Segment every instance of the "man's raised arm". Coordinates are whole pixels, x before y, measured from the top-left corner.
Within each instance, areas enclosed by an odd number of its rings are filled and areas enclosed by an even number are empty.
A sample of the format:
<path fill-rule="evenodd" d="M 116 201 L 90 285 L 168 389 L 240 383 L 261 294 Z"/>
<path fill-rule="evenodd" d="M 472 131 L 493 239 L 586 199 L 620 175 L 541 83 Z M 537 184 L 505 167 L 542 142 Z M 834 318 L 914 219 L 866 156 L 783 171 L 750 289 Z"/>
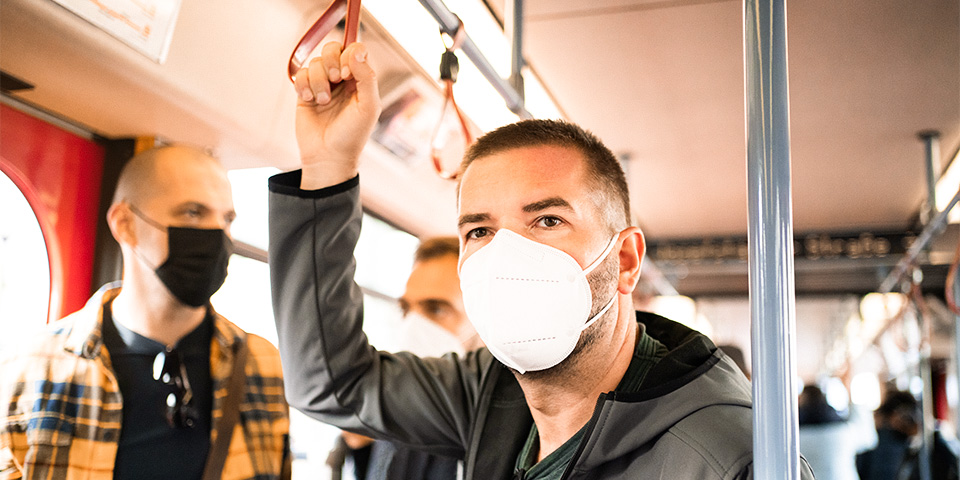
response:
<path fill-rule="evenodd" d="M 358 239 L 362 212 L 359 199 L 358 159 L 380 112 L 376 80 L 362 44 L 351 44 L 341 55 L 338 44 L 327 44 L 321 56 L 297 74 L 295 85 L 299 97 L 297 109 L 297 137 L 301 152 L 302 170 L 277 175 L 270 180 L 270 235 L 269 256 L 274 309 L 277 323 L 287 398 L 292 406 L 328 423 L 371 436 L 418 445 L 434 453 L 461 457 L 482 368 L 475 354 L 470 362 L 449 357 L 442 359 L 420 359 L 412 355 L 380 353 L 370 346 L 362 330 L 363 294 L 354 280 L 355 264 L 353 253 Z M 492 358 L 485 354 L 483 366 L 489 366 Z"/>

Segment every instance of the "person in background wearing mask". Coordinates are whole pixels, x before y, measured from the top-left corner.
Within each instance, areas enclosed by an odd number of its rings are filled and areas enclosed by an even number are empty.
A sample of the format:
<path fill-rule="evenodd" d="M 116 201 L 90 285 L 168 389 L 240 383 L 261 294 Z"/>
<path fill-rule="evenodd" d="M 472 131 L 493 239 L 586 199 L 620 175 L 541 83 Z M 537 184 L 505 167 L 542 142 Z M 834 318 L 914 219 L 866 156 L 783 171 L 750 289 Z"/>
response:
<path fill-rule="evenodd" d="M 918 400 L 909 392 L 892 390 L 887 393 L 884 400 L 874 413 L 874 418 L 877 431 L 877 444 L 875 448 L 856 454 L 856 468 L 861 480 L 917 480 L 921 479 L 918 435 L 922 421 L 922 415 Z M 958 476 L 958 462 L 956 446 L 947 441 L 937 429 L 931 437 L 932 443 L 930 462 L 931 480 L 956 480 Z"/>
<path fill-rule="evenodd" d="M 119 242 L 123 261 L 122 283 L 107 285 L 97 292 L 81 310 L 55 323 L 0 363 L 0 403 L 6 411 L 0 430 L 0 478 L 165 479 L 276 479 L 289 475 L 288 409 L 284 400 L 279 352 L 263 338 L 248 334 L 215 312 L 208 301 L 224 282 L 232 246 L 230 227 L 235 215 L 230 186 L 224 169 L 211 156 L 190 147 L 174 146 L 149 150 L 132 158 L 122 170 L 107 220 L 114 238 Z"/>
<path fill-rule="evenodd" d="M 482 346 L 482 342 L 466 315 L 459 284 L 458 266 L 459 254 L 459 245 L 457 237 L 437 237 L 422 241 L 414 255 L 414 263 L 403 294 L 399 301 L 404 318 L 399 337 L 399 347 L 424 357 L 441 356 L 450 351 L 462 356 Z"/>
<path fill-rule="evenodd" d="M 640 229 L 632 225 L 625 176 L 615 156 L 595 137 L 573 124 L 547 120 L 526 120 L 488 133 L 470 147 L 461 165 L 458 197 L 460 250 L 459 271 L 465 311 L 486 346 L 467 354 L 429 358 L 375 351 L 362 334 L 362 292 L 353 280 L 353 252 L 360 228 L 358 160 L 380 111 L 376 76 L 366 60 L 365 45 L 356 42 L 343 50 L 334 43 L 295 76 L 298 99 L 296 125 L 302 169 L 270 178 L 270 260 L 274 307 L 286 375 L 292 379 L 287 394 L 292 405 L 313 417 L 345 429 L 430 452 L 464 459 L 466 479 L 744 479 L 752 477 L 751 388 L 735 364 L 704 335 L 658 316 L 634 311 L 631 294 L 639 279 L 645 245 Z M 804 462 L 802 478 L 814 478 Z"/>
<path fill-rule="evenodd" d="M 405 291 L 399 302 L 404 316 L 397 335 L 395 350 L 406 351 L 424 357 L 438 357 L 452 352 L 460 356 L 483 345 L 466 316 L 461 295 L 457 270 L 459 247 L 457 237 L 437 237 L 422 241 L 415 253 L 413 268 L 407 281 Z M 329 459 L 334 480 L 341 479 L 344 464 L 352 465 L 356 480 L 405 480 L 418 479 L 437 480 L 456 479 L 461 468 L 456 458 L 432 455 L 400 446 L 387 441 L 375 441 L 369 437 L 344 431 Z"/>

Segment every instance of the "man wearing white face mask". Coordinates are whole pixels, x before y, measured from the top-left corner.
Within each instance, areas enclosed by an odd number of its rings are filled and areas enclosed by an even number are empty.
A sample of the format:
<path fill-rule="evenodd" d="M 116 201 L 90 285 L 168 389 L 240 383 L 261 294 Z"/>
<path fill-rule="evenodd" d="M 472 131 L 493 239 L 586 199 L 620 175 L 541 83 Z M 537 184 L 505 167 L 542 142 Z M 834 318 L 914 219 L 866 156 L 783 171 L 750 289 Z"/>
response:
<path fill-rule="evenodd" d="M 553 121 L 525 121 L 490 132 L 471 146 L 462 164 L 459 190 L 460 274 L 466 312 L 487 347 L 467 354 L 428 358 L 374 351 L 359 330 L 363 315 L 360 291 L 352 280 L 353 262 L 348 258 L 356 243 L 360 219 L 357 167 L 360 153 L 380 111 L 377 84 L 362 44 L 352 44 L 341 53 L 339 44 L 325 45 L 322 56 L 297 74 L 297 133 L 303 169 L 271 178 L 271 273 L 284 370 L 292 380 L 287 393 L 291 405 L 326 422 L 428 451 L 463 458 L 467 479 L 752 479 L 751 388 L 734 363 L 702 335 L 664 318 L 634 311 L 631 294 L 639 278 L 644 246 L 642 231 L 631 225 L 625 176 L 615 157 L 598 139 L 572 124 Z M 803 478 L 813 478 L 804 462 Z"/>
<path fill-rule="evenodd" d="M 420 356 L 441 356 L 450 351 L 462 355 L 483 345 L 476 331 L 468 320 L 460 291 L 458 271 L 459 245 L 456 237 L 435 237 L 423 241 L 414 254 L 414 264 L 403 294 L 399 301 L 404 317 L 398 338 L 398 349 L 410 351 Z"/>

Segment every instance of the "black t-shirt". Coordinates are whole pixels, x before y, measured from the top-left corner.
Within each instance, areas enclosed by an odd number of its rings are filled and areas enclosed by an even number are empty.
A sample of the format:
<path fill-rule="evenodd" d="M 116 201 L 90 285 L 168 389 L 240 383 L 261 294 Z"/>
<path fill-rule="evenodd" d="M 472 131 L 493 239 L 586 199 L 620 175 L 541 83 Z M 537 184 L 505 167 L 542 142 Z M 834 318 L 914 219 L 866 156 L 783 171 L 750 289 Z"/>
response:
<path fill-rule="evenodd" d="M 193 397 L 192 403 L 199 415 L 192 428 L 179 428 L 171 426 L 167 419 L 167 397 L 175 388 L 153 378 L 153 364 L 157 355 L 166 349 L 163 344 L 138 334 L 113 321 L 109 305 L 104 307 L 103 338 L 123 400 L 122 425 L 113 479 L 201 479 L 210 444 L 212 400 L 212 381 L 210 373 L 210 345 L 213 332 L 213 320 L 209 314 L 199 326 L 180 340 L 175 348 L 185 366 Z"/>

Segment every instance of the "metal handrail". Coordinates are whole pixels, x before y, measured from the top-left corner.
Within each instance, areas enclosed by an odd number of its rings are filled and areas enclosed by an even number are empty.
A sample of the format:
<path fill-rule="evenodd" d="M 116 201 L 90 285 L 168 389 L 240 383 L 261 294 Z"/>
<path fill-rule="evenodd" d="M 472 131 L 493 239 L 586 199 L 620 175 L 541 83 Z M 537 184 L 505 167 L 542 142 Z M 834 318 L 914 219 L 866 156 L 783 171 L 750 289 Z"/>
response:
<path fill-rule="evenodd" d="M 946 224 L 951 210 L 960 200 L 960 190 L 958 190 L 944 210 L 938 213 L 936 217 L 930 222 L 927 225 L 911 246 L 904 257 L 900 260 L 880 285 L 879 292 L 884 293 L 890 292 L 907 272 L 910 266 L 914 264 L 920 254 L 929 244 L 932 240 L 943 228 Z"/>
<path fill-rule="evenodd" d="M 525 109 L 523 96 L 515 90 L 508 81 L 500 77 L 496 70 L 489 62 L 468 34 L 464 38 L 460 48 L 488 81 L 501 96 L 504 100 L 508 109 L 520 117 L 526 119 L 534 118 L 532 114 Z M 419 0 L 422 6 L 430 13 L 440 26 L 441 30 L 445 33 L 452 36 L 456 34 L 461 24 L 460 19 L 440 0 Z"/>

